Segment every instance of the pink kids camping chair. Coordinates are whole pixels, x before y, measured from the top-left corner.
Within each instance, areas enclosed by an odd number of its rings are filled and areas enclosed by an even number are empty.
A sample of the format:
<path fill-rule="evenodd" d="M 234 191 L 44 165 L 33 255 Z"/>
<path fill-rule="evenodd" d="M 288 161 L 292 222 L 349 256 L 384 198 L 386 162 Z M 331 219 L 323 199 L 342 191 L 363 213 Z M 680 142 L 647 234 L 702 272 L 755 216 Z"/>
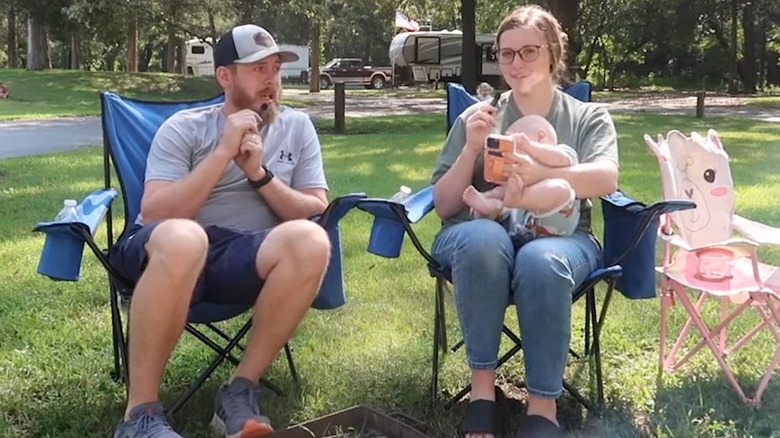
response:
<path fill-rule="evenodd" d="M 645 134 L 645 142 L 657 157 L 661 171 L 664 199 L 684 199 L 693 201 L 697 208 L 668 214 L 662 221 L 661 236 L 665 246 L 663 262 L 656 270 L 662 274 L 660 361 L 660 371 L 676 370 L 705 346 L 711 350 L 729 382 L 745 403 L 759 406 L 763 394 L 780 360 L 780 268 L 758 262 L 757 249 L 762 244 L 780 245 L 780 230 L 734 215 L 735 197 L 728 156 L 716 131 L 710 130 L 705 138 L 694 131 L 689 138 L 678 131 L 670 131 L 665 138 L 660 134 L 656 142 Z M 728 363 L 729 356 L 741 348 L 757 334 L 767 330 L 774 341 L 774 353 L 753 397 L 747 396 Z M 689 315 L 670 350 L 666 350 L 669 311 L 678 300 Z M 758 323 L 730 345 L 727 327 L 749 309 L 759 315 Z M 720 301 L 720 320 L 707 322 L 703 316 L 704 304 L 709 300 Z M 682 351 L 687 338 L 697 332 L 702 339 L 686 352 Z"/>

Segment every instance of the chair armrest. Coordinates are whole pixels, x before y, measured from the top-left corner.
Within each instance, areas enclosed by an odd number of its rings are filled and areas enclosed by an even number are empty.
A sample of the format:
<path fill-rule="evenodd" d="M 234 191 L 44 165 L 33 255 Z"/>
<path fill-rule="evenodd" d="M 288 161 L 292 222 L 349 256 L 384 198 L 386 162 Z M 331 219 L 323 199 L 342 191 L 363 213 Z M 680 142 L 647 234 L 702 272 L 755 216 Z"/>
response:
<path fill-rule="evenodd" d="M 73 229 L 73 226 L 82 228 L 93 236 L 103 221 L 108 210 L 117 196 L 116 189 L 98 189 L 88 195 L 77 205 L 76 209 L 80 217 L 80 221 L 74 222 L 40 222 L 34 227 L 33 231 L 48 233 L 54 230 Z"/>
<path fill-rule="evenodd" d="M 732 215 L 732 224 L 734 229 L 739 233 L 745 237 L 760 244 L 765 244 L 780 245 L 780 229 L 756 222 L 737 215 Z"/>
<path fill-rule="evenodd" d="M 77 281 L 80 276 L 81 263 L 84 243 L 88 245 L 105 266 L 105 257 L 94 241 L 94 235 L 117 195 L 116 189 L 98 189 L 90 194 L 76 207 L 81 220 L 76 222 L 39 222 L 32 231 L 46 233 L 46 238 L 38 267 L 38 272 L 49 277 L 54 280 Z"/>
<path fill-rule="evenodd" d="M 353 194 L 342 195 L 331 201 L 323 213 L 311 218 L 310 219 L 316 222 L 327 230 L 337 226 L 339 221 L 352 209 L 355 208 L 360 201 L 367 198 L 366 193 L 351 193 Z"/>
<path fill-rule="evenodd" d="M 407 218 L 413 224 L 418 222 L 434 209 L 433 189 L 432 185 L 422 189 L 412 195 L 404 204 L 407 210 Z"/>

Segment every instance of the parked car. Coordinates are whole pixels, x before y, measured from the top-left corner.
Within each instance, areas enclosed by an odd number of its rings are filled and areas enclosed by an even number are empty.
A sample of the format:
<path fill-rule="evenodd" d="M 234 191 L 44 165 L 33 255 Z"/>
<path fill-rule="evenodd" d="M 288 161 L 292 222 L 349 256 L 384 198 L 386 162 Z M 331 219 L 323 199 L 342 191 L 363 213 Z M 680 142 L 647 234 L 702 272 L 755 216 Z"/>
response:
<path fill-rule="evenodd" d="M 357 58 L 335 58 L 331 60 L 320 69 L 320 89 L 327 89 L 331 87 L 334 82 L 344 82 L 347 84 L 362 84 L 366 88 L 381 89 L 391 82 L 392 74 L 392 67 L 374 67 L 365 65 L 361 59 Z"/>

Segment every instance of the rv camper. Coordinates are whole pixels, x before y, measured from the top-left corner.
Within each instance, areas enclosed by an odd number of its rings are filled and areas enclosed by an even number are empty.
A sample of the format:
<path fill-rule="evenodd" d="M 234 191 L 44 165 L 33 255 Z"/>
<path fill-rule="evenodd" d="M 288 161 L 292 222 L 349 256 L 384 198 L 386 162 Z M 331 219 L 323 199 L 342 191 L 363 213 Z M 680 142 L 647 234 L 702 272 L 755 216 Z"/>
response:
<path fill-rule="evenodd" d="M 186 49 L 185 60 L 187 74 L 198 76 L 214 75 L 213 49 L 211 43 L 196 39 L 186 41 L 185 46 Z"/>
<path fill-rule="evenodd" d="M 214 68 L 213 49 L 210 42 L 194 39 L 186 42 L 186 55 L 185 60 L 187 69 L 187 73 L 197 76 L 214 75 Z M 283 81 L 299 82 L 309 67 L 309 50 L 307 46 L 292 45 L 286 44 L 279 44 L 280 49 L 296 53 L 300 57 L 298 61 L 282 64 L 282 69 L 281 73 Z"/>
<path fill-rule="evenodd" d="M 396 66 L 405 67 L 410 67 L 415 82 L 439 82 L 460 81 L 461 77 L 462 53 L 462 32 L 457 30 L 453 31 L 437 31 L 403 32 L 395 36 L 391 42 L 389 50 L 390 61 Z M 495 35 L 489 34 L 476 34 L 477 52 L 477 77 L 479 82 L 488 82 L 494 85 L 500 84 L 500 73 L 492 51 Z"/>

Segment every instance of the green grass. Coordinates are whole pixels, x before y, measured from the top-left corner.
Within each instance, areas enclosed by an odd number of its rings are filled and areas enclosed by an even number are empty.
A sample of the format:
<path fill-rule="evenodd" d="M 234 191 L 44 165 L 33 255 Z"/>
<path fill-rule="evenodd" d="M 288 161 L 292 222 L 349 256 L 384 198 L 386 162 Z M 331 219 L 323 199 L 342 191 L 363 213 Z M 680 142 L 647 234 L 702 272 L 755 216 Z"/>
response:
<path fill-rule="evenodd" d="M 50 70 L 39 72 L 9 69 L 0 69 L 0 81 L 11 85 L 11 97 L 0 101 L 0 121 L 4 120 L 99 115 L 100 107 L 98 93 L 105 90 L 140 99 L 161 100 L 193 100 L 217 95 L 220 90 L 213 77 L 200 77 L 161 73 L 92 72 L 69 70 Z M 283 98 L 284 103 L 290 106 L 299 107 L 307 105 L 306 101 L 293 98 Z"/>
<path fill-rule="evenodd" d="M 760 96 L 750 97 L 746 99 L 746 104 L 751 105 L 758 105 L 770 108 L 780 109 L 780 95 L 764 95 Z"/>
<path fill-rule="evenodd" d="M 112 367 L 109 312 L 104 270 L 87 251 L 80 283 L 58 283 L 46 279 L 34 272 L 44 237 L 30 231 L 34 223 L 53 217 L 65 197 L 81 197 L 101 184 L 101 149 L 91 148 L 39 157 L 0 160 L 0 432 L 3 438 L 108 436 L 124 407 L 124 388 L 108 378 Z M 342 233 L 348 304 L 335 311 L 312 311 L 292 341 L 302 380 L 300 391 L 295 390 L 283 360 L 278 360 L 266 375 L 289 393 L 283 398 L 268 394 L 266 408 L 278 428 L 358 404 L 386 411 L 400 411 L 425 422 L 431 437 L 453 436 L 463 407 L 447 411 L 427 406 L 433 315 L 433 280 L 408 241 L 400 258 L 387 261 L 365 252 L 371 221 L 366 214 L 354 211 L 343 220 Z M 609 410 L 603 418 L 590 418 L 566 396 L 560 401 L 565 422 L 580 437 L 708 437 L 739 438 L 780 436 L 776 414 L 780 409 L 780 381 L 771 382 L 760 411 L 742 405 L 724 380 L 712 356 L 704 351 L 690 364 L 656 382 L 659 310 L 658 300 L 630 302 L 618 295 L 611 306 L 603 337 L 604 368 Z M 395 192 L 401 183 L 419 189 L 426 185 L 443 140 L 443 116 L 424 116 L 347 120 L 351 135 L 330 135 L 321 124 L 323 152 L 333 196 L 358 191 L 381 197 Z M 738 190 L 738 212 L 753 219 L 780 226 L 780 212 L 776 206 L 780 191 L 776 168 L 780 155 L 780 125 L 720 118 L 714 121 L 732 158 Z M 642 134 L 663 132 L 672 129 L 705 131 L 710 122 L 691 118 L 635 115 L 616 117 L 621 146 L 621 188 L 642 200 L 653 201 L 661 195 L 657 164 L 640 139 Z M 170 404 L 211 354 L 187 336 L 173 354 L 163 385 L 162 399 Z M 224 365 L 174 420 L 176 427 L 189 437 L 205 437 L 215 390 L 232 369 Z M 734 357 L 738 376 L 754 388 L 763 365 L 769 360 L 771 343 L 764 337 Z M 446 356 L 442 371 L 442 388 L 453 393 L 465 382 L 467 372 L 462 352 Z M 439 226 L 432 214 L 415 227 L 427 246 Z M 505 382 L 523 378 L 522 359 L 516 359 L 500 370 Z M 587 367 L 572 361 L 568 376 L 579 386 L 588 386 Z M 453 302 L 447 303 L 451 342 L 458 338 Z M 575 306 L 575 338 L 582 339 L 583 304 Z M 780 263 L 778 251 L 763 251 L 765 262 Z M 682 322 L 679 305 L 675 310 L 675 322 Z M 509 311 L 507 324 L 515 324 L 514 312 Z"/>

